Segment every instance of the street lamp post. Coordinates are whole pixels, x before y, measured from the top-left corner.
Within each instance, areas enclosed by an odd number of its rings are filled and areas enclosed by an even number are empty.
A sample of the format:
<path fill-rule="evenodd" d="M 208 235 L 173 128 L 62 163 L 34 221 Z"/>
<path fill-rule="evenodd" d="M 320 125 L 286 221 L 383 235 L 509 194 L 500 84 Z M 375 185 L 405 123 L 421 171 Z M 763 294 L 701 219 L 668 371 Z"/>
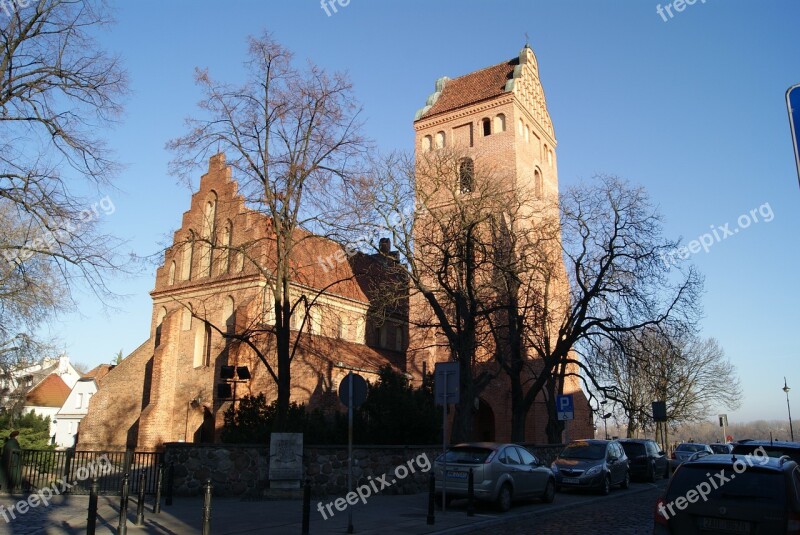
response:
<path fill-rule="evenodd" d="M 784 386 L 782 390 L 786 393 L 787 405 L 788 414 L 789 420 L 790 431 L 791 441 L 794 441 L 793 428 L 792 423 L 791 412 L 788 394 L 790 390 L 787 384 L 786 377 L 784 377 Z"/>
<path fill-rule="evenodd" d="M 607 430 L 607 419 L 612 416 L 612 413 L 607 413 L 603 415 L 604 424 L 605 432 L 605 439 L 608 440 L 609 438 Z"/>

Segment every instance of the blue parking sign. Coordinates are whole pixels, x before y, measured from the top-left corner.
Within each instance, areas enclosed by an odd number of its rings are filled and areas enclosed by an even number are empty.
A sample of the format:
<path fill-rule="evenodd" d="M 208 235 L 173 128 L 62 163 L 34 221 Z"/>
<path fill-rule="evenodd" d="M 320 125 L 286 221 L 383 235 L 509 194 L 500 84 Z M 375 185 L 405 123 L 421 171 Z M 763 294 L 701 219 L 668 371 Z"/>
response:
<path fill-rule="evenodd" d="M 786 96 L 791 132 L 796 164 L 798 173 L 798 178 L 800 181 L 800 146 L 798 146 L 800 139 L 800 83 L 791 87 L 787 91 Z"/>
<path fill-rule="evenodd" d="M 574 419 L 574 410 L 573 397 L 570 393 L 569 395 L 559 395 L 556 399 L 556 405 L 558 417 L 558 420 L 570 420 Z"/>

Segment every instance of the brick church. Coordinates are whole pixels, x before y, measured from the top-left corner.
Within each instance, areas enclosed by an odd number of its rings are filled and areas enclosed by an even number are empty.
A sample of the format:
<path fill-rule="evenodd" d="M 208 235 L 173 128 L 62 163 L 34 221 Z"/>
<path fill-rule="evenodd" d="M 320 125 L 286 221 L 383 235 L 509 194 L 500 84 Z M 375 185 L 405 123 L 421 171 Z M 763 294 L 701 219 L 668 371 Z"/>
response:
<path fill-rule="evenodd" d="M 149 337 L 106 376 L 80 426 L 78 448 L 155 450 L 168 442 L 217 442 L 225 411 L 233 401 L 220 395 L 219 384 L 231 384 L 234 398 L 263 392 L 270 401 L 278 394 L 270 372 L 245 344 L 231 344 L 220 332 L 243 329 L 256 324 L 269 325 L 274 315 L 268 281 L 237 249 L 265 237 L 267 217 L 248 209 L 222 153 L 212 157 L 160 267 L 156 273 Z M 374 312 L 386 274 L 382 268 L 392 260 L 391 243 L 383 239 L 377 254 L 353 254 L 342 244 L 301 231 L 292 254 L 293 298 L 314 294 L 315 305 L 292 315 L 293 329 L 303 329 L 292 365 L 292 400 L 320 407 L 337 407 L 336 388 L 350 366 L 370 380 L 381 366 L 389 365 L 420 383 L 422 370 L 432 370 L 436 361 L 448 360 L 447 354 L 427 349 L 430 333 L 409 327 L 409 321 L 424 304 L 412 298 L 406 308 L 387 310 L 376 320 Z M 494 160 L 522 186 L 539 196 L 557 196 L 558 188 L 554 130 L 547 110 L 533 50 L 526 46 L 517 58 L 453 79 L 442 78 L 414 120 L 417 152 L 456 146 L 478 158 Z M 481 394 L 475 425 L 475 439 L 503 441 L 510 439 L 510 401 L 508 380 L 501 374 Z M 569 438 L 590 437 L 594 434 L 590 409 L 576 379 L 569 377 L 563 391 L 575 394 L 575 420 L 570 423 Z M 526 421 L 526 441 L 546 443 L 547 414 L 543 400 L 536 400 Z M 231 368 L 248 367 L 249 376 L 233 384 L 227 374 Z M 217 249 L 196 238 L 211 235 L 224 246 Z M 264 354 L 270 354 L 272 342 L 268 335 L 261 340 Z"/>

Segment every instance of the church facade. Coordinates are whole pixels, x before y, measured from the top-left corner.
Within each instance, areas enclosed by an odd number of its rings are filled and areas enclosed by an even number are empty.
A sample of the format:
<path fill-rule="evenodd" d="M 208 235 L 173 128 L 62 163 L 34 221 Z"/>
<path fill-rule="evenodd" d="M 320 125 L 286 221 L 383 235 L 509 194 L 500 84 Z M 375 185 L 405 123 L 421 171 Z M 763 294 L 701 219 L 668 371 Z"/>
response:
<path fill-rule="evenodd" d="M 274 319 L 269 279 L 242 254 L 246 245 L 261 241 L 268 243 L 266 216 L 248 209 L 222 153 L 212 157 L 161 265 L 156 272 L 150 332 L 147 340 L 107 374 L 80 426 L 78 446 L 82 449 L 134 448 L 153 451 L 168 442 L 218 442 L 224 413 L 233 401 L 218 394 L 229 370 L 248 366 L 249 377 L 232 385 L 234 399 L 263 392 L 269 401 L 276 398 L 277 388 L 268 368 L 243 344 L 233 344 L 222 333 L 269 325 Z M 356 368 L 370 380 L 381 366 L 389 365 L 420 383 L 422 370 L 432 371 L 435 363 L 449 359 L 446 353 L 425 349 L 430 333 L 409 327 L 409 320 L 423 304 L 412 298 L 405 309 L 393 309 L 376 320 L 373 313 L 385 274 L 381 268 L 393 260 L 390 243 L 382 241 L 379 254 L 353 254 L 343 244 L 302 232 L 292 253 L 293 299 L 314 295 L 314 305 L 293 316 L 293 336 L 300 340 L 292 366 L 292 400 L 320 407 L 338 408 L 336 389 L 349 368 Z M 458 78 L 438 80 L 436 90 L 414 121 L 418 153 L 453 146 L 495 164 L 512 182 L 536 196 L 557 196 L 556 141 L 538 75 L 534 53 L 526 46 L 517 58 Z M 498 376 L 482 394 L 476 420 L 476 439 L 508 440 L 510 436 L 510 401 L 508 380 Z M 570 438 L 593 436 L 591 411 L 576 380 L 568 379 L 563 392 L 575 394 L 575 420 L 570 426 Z M 528 442 L 545 443 L 547 416 L 542 400 L 537 400 L 530 412 L 525 434 Z M 261 339 L 264 355 L 275 353 L 268 334 Z M 258 254 L 269 258 L 269 246 Z"/>

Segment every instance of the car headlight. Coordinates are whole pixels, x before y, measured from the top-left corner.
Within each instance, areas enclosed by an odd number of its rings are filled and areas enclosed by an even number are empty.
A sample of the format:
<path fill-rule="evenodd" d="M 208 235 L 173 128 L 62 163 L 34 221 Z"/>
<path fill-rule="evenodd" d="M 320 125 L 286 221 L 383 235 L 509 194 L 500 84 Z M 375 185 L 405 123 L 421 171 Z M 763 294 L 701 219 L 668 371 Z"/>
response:
<path fill-rule="evenodd" d="M 587 470 L 584 475 L 587 476 L 593 476 L 598 474 L 602 470 L 602 466 L 601 465 L 597 465 L 597 466 L 592 467 Z"/>

